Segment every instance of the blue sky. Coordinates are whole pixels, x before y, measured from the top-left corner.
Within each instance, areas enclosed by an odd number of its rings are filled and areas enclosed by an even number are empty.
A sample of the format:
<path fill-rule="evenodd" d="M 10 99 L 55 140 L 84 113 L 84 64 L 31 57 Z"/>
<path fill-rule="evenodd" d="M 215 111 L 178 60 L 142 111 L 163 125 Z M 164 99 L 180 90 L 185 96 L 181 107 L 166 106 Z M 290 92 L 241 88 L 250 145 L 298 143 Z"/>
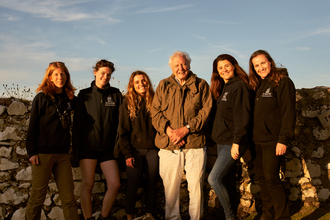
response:
<path fill-rule="evenodd" d="M 297 0 L 283 1 L 247 0 L 227 1 L 211 0 L 199 1 L 193 0 L 189 1 L 171 0 L 164 1 L 148 0 L 6 0 L 0 0 L 0 74 L 1 84 L 25 86 L 34 91 L 41 82 L 49 62 L 60 60 L 65 62 L 71 74 L 73 84 L 79 88 L 89 86 L 93 78 L 92 67 L 97 60 L 105 58 L 114 62 L 116 67 L 111 84 L 125 91 L 130 74 L 136 70 L 144 70 L 151 78 L 153 85 L 157 86 L 159 81 L 172 73 L 168 65 L 168 58 L 176 49 L 188 52 L 192 59 L 191 70 L 199 76 L 210 82 L 213 61 L 219 54 L 226 53 L 233 55 L 247 72 L 250 54 L 259 49 L 266 49 L 277 63 L 286 67 L 297 88 L 312 88 L 316 86 L 330 86 L 330 1 L 326 0 L 313 1 Z M 0 84 L 1 95 L 4 90 Z"/>

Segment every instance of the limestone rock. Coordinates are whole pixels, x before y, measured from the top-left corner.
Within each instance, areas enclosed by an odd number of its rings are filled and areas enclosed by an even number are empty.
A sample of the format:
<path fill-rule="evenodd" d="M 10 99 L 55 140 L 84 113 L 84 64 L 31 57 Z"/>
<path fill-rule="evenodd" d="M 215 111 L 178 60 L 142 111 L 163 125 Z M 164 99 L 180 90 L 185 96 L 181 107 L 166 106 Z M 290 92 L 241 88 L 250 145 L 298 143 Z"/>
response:
<path fill-rule="evenodd" d="M 56 206 L 55 206 L 49 214 L 48 217 L 55 220 L 60 220 L 65 219 L 64 216 L 63 211 L 60 207 Z"/>
<path fill-rule="evenodd" d="M 49 194 L 47 194 L 44 202 L 44 205 L 49 206 L 53 203 L 52 202 L 51 198 Z"/>
<path fill-rule="evenodd" d="M 19 208 L 19 209 L 15 211 L 12 217 L 12 220 L 24 220 L 25 218 L 25 212 L 26 212 L 25 208 Z"/>
<path fill-rule="evenodd" d="M 16 177 L 17 180 L 32 180 L 32 167 L 30 166 L 25 169 L 20 170 L 17 174 Z"/>
<path fill-rule="evenodd" d="M 318 198 L 321 200 L 319 201 L 323 201 L 323 202 L 327 200 L 329 198 L 330 194 L 329 189 L 327 189 L 323 188 L 323 190 L 322 188 L 318 194 Z"/>
<path fill-rule="evenodd" d="M 11 147 L 9 148 L 5 147 L 1 147 L 0 150 L 0 156 L 3 157 L 10 158 L 11 152 L 12 152 L 12 148 Z"/>
<path fill-rule="evenodd" d="M 0 183 L 0 190 L 3 191 L 6 187 L 11 186 L 7 183 Z"/>
<path fill-rule="evenodd" d="M 1 166 L 0 170 L 3 171 L 9 170 L 16 169 L 19 167 L 19 163 L 15 162 L 12 162 L 7 159 L 3 158 L 1 158 L 0 161 Z"/>
<path fill-rule="evenodd" d="M 300 190 L 298 190 L 298 189 L 294 187 L 295 188 L 291 188 L 290 191 L 289 199 L 290 201 L 294 201 L 298 200 L 299 196 Z"/>
<path fill-rule="evenodd" d="M 0 182 L 3 182 L 10 179 L 10 175 L 6 172 L 0 172 Z M 2 167 L 2 164 L 1 165 Z"/>
<path fill-rule="evenodd" d="M 105 184 L 102 182 L 95 182 L 94 185 L 92 192 L 93 194 L 98 193 L 104 193 L 105 191 Z"/>
<path fill-rule="evenodd" d="M 59 194 L 55 194 L 54 198 L 53 199 L 54 203 L 59 206 L 63 205 L 62 204 L 62 201 L 60 199 Z"/>
<path fill-rule="evenodd" d="M 19 188 L 22 188 L 26 189 L 30 188 L 32 184 L 30 183 L 24 183 L 20 185 L 19 184 Z"/>
<path fill-rule="evenodd" d="M 310 189 L 302 190 L 302 200 L 304 200 L 308 197 L 313 198 L 317 197 L 316 190 L 315 188 L 308 188 Z"/>
<path fill-rule="evenodd" d="M 307 161 L 306 165 L 309 173 L 310 173 L 310 177 L 312 178 L 316 177 L 320 177 L 321 175 L 321 169 L 320 165 L 317 164 L 312 162 L 311 160 L 307 160 Z"/>
<path fill-rule="evenodd" d="M 7 111 L 9 115 L 23 115 L 28 112 L 28 110 L 24 104 L 25 103 L 15 101 L 14 102 L 13 101 L 9 107 L 8 107 Z"/>
<path fill-rule="evenodd" d="M 125 209 L 120 209 L 120 210 L 113 214 L 113 216 L 117 218 L 118 219 L 123 219 L 126 214 Z"/>
<path fill-rule="evenodd" d="M 301 150 L 297 147 L 293 146 L 291 149 L 294 153 L 296 157 L 300 157 L 301 153 Z"/>
<path fill-rule="evenodd" d="M 58 190 L 57 186 L 55 182 L 52 182 L 48 184 L 48 187 L 55 192 L 58 192 Z"/>
<path fill-rule="evenodd" d="M 0 116 L 4 113 L 7 107 L 2 105 L 0 105 Z"/>
<path fill-rule="evenodd" d="M 317 127 L 313 129 L 313 134 L 316 139 L 322 141 L 327 140 L 330 136 L 330 128 L 322 129 L 324 128 Z"/>
<path fill-rule="evenodd" d="M 14 189 L 10 188 L 9 188 L 2 194 L 0 194 L 0 203 L 10 204 L 17 205 L 18 205 L 28 200 L 28 194 L 22 194 L 17 192 L 16 193 Z"/>
<path fill-rule="evenodd" d="M 73 180 L 81 180 L 82 179 L 80 169 L 79 167 L 75 168 L 72 168 Z"/>
<path fill-rule="evenodd" d="M 16 149 L 16 153 L 19 155 L 27 155 L 27 149 L 25 148 L 17 147 Z"/>
<path fill-rule="evenodd" d="M 285 176 L 288 177 L 297 177 L 301 175 L 302 173 L 302 171 L 301 170 L 302 166 L 299 159 L 297 158 L 294 159 L 286 163 L 286 167 Z"/>
<path fill-rule="evenodd" d="M 2 132 L 0 132 L 0 141 L 7 140 L 21 140 L 21 138 L 16 134 L 15 129 L 14 127 L 6 127 L 4 131 Z"/>
<path fill-rule="evenodd" d="M 322 158 L 324 155 L 324 148 L 322 147 L 318 147 L 318 149 L 317 150 L 312 152 L 312 157 L 317 158 Z"/>

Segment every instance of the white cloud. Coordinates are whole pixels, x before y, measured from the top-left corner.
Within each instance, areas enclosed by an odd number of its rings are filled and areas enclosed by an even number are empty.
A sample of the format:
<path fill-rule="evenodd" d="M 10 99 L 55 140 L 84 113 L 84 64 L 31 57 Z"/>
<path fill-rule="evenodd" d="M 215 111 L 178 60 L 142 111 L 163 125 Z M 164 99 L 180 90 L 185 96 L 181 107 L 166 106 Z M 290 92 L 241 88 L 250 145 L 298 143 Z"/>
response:
<path fill-rule="evenodd" d="M 312 49 L 309 47 L 297 47 L 293 49 L 296 49 L 294 50 L 301 51 L 308 51 Z"/>
<path fill-rule="evenodd" d="M 76 21 L 90 19 L 106 19 L 112 23 L 117 23 L 121 21 L 111 17 L 108 14 L 95 12 L 93 13 L 88 13 L 80 12 L 77 6 L 84 3 L 92 2 L 94 0 L 69 0 L 71 1 L 63 0 L 5 0 L 0 2 L 0 6 L 8 8 L 14 10 L 33 14 L 34 16 L 48 18 L 54 21 L 63 21 L 61 22 Z"/>
<path fill-rule="evenodd" d="M 189 4 L 187 5 L 181 5 L 170 7 L 151 7 L 143 9 L 138 11 L 137 13 L 144 13 L 142 14 L 149 13 L 157 13 L 162 12 L 175 11 L 183 9 L 192 7 L 193 5 L 194 4 Z"/>

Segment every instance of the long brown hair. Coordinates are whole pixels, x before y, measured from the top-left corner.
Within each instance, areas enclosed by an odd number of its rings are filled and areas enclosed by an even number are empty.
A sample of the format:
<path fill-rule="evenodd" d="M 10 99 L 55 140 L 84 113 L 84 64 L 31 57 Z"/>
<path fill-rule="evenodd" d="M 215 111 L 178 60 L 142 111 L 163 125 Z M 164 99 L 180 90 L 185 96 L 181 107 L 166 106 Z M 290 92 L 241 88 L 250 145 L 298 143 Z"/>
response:
<path fill-rule="evenodd" d="M 252 62 L 252 59 L 260 55 L 264 55 L 268 60 L 271 64 L 271 70 L 267 77 L 268 77 L 270 81 L 275 81 L 275 85 L 276 87 L 279 83 L 283 78 L 283 77 L 288 76 L 288 72 L 286 68 L 282 67 L 276 67 L 276 65 L 274 61 L 267 51 L 263 50 L 256 50 L 251 56 L 249 62 L 249 86 L 251 89 L 256 91 L 259 87 L 261 79 L 261 78 L 256 72 L 254 68 L 254 66 Z"/>
<path fill-rule="evenodd" d="M 59 62 L 57 61 L 49 64 L 49 67 L 46 69 L 44 77 L 41 84 L 40 83 L 36 91 L 37 94 L 40 91 L 47 95 L 52 95 L 56 93 L 56 87 L 52 81 L 51 80 L 51 76 L 55 70 L 59 68 L 64 72 L 65 72 L 67 79 L 65 84 L 63 88 L 68 97 L 72 100 L 74 97 L 74 91 L 76 90 L 73 86 L 71 82 L 70 74 L 67 68 L 63 62 Z"/>
<path fill-rule="evenodd" d="M 135 91 L 134 86 L 134 77 L 138 75 L 143 75 L 146 81 L 147 81 L 146 96 L 145 94 L 146 106 L 147 112 L 150 112 L 151 107 L 154 95 L 154 92 L 150 79 L 146 73 L 142 71 L 136 71 L 131 74 L 127 88 L 127 92 L 126 94 L 128 113 L 131 120 L 135 119 L 137 114 L 139 110 L 139 105 L 143 98 Z"/>
<path fill-rule="evenodd" d="M 228 60 L 235 68 L 234 71 L 234 75 L 244 82 L 248 85 L 249 84 L 248 80 L 248 76 L 244 70 L 240 67 L 236 59 L 232 56 L 228 54 L 220 54 L 213 62 L 213 69 L 211 79 L 211 91 L 213 98 L 217 99 L 221 96 L 221 92 L 225 83 L 223 79 L 220 76 L 217 68 L 219 60 L 220 61 Z"/>

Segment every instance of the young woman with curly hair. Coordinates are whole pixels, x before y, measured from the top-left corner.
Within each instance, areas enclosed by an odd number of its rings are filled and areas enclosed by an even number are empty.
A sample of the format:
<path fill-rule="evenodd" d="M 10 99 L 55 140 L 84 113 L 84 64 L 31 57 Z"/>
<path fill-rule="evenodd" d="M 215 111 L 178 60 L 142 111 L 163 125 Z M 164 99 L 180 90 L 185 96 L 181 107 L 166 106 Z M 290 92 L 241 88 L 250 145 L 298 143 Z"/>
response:
<path fill-rule="evenodd" d="M 156 190 L 156 183 L 159 173 L 159 167 L 158 148 L 155 147 L 154 140 L 156 132 L 152 125 L 151 120 L 150 111 L 153 99 L 154 93 L 151 82 L 147 74 L 142 71 L 136 71 L 131 74 L 127 88 L 127 94 L 120 110 L 119 139 L 120 148 L 125 157 L 126 163 L 126 168 L 128 185 L 126 195 L 126 206 L 127 220 L 132 220 L 135 212 L 135 205 L 137 197 L 137 190 L 138 190 L 141 178 L 145 175 L 146 206 L 146 215 L 135 219 L 154 220 L 152 213 L 155 202 Z"/>

